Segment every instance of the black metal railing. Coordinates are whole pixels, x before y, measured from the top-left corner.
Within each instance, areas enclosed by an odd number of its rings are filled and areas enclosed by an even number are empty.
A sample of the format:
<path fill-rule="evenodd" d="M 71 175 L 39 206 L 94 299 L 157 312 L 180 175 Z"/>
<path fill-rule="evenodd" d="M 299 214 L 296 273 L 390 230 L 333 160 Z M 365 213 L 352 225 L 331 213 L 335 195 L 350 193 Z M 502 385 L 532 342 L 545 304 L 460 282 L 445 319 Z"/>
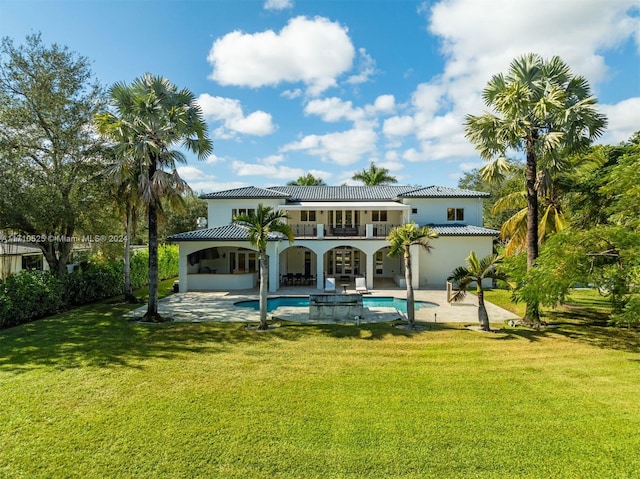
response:
<path fill-rule="evenodd" d="M 317 238 L 317 225 L 313 224 L 293 224 L 288 226 L 290 226 L 293 232 L 295 238 Z"/>

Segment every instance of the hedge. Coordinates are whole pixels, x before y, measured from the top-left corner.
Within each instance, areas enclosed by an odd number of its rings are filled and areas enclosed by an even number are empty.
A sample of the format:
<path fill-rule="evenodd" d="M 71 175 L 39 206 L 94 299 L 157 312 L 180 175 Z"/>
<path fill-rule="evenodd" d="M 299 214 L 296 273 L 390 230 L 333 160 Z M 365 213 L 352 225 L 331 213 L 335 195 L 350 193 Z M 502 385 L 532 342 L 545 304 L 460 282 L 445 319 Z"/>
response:
<path fill-rule="evenodd" d="M 0 328 L 13 326 L 56 313 L 68 307 L 90 303 L 121 294 L 123 290 L 123 261 L 102 261 L 95 259 L 81 264 L 79 268 L 59 279 L 46 271 L 23 271 L 18 274 L 9 276 L 4 282 L 0 282 Z M 174 245 L 160 245 L 158 252 L 158 260 L 159 280 L 178 276 L 178 247 Z M 137 251 L 131 258 L 131 280 L 134 290 L 148 284 L 148 251 Z"/>

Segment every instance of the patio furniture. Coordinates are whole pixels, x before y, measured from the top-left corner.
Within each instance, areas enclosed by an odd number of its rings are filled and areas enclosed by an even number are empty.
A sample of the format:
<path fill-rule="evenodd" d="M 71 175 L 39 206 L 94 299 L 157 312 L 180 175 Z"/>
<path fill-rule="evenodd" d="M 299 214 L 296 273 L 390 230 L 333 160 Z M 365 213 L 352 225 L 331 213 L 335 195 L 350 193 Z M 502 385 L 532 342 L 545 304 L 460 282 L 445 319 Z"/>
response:
<path fill-rule="evenodd" d="M 327 292 L 334 292 L 335 294 L 336 289 L 336 285 L 335 278 L 331 277 L 327 277 L 325 280 L 325 286 L 324 291 Z"/>
<path fill-rule="evenodd" d="M 366 278 L 362 277 L 358 277 L 356 278 L 355 279 L 355 290 L 356 292 L 361 294 L 365 294 L 369 293 L 369 291 L 366 285 Z"/>

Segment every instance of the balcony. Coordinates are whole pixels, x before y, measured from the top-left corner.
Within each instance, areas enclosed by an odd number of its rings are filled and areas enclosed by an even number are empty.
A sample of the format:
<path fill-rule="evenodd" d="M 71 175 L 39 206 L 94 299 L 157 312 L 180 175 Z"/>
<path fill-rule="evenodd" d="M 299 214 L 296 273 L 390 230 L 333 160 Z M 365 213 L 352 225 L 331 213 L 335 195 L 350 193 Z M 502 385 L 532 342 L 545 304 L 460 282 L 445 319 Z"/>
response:
<path fill-rule="evenodd" d="M 391 230 L 399 225 L 395 224 L 381 223 L 375 223 L 363 225 L 351 225 L 333 226 L 321 224 L 289 224 L 296 239 L 346 239 L 350 238 L 363 239 L 382 239 L 388 236 Z"/>

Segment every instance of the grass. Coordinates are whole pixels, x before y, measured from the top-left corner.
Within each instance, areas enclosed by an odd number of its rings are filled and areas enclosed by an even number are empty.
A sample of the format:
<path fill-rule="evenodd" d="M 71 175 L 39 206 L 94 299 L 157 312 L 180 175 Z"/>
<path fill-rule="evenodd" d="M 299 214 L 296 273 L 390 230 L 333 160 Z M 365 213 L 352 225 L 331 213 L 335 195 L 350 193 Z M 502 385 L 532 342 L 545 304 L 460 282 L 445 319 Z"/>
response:
<path fill-rule="evenodd" d="M 640 388 L 640 338 L 637 332 L 605 328 L 588 320 L 562 318 L 558 328 L 536 331 L 514 328 L 495 334 L 473 332 L 454 325 L 434 325 L 430 331 L 409 334 L 388 324 L 313 326 L 284 323 L 270 332 L 249 331 L 238 324 L 183 324 L 139 325 L 122 318 L 131 305 L 102 303 L 0 332 L 0 478 L 82 477 L 261 478 L 535 478 L 639 477 L 640 411 L 636 405 Z"/>

